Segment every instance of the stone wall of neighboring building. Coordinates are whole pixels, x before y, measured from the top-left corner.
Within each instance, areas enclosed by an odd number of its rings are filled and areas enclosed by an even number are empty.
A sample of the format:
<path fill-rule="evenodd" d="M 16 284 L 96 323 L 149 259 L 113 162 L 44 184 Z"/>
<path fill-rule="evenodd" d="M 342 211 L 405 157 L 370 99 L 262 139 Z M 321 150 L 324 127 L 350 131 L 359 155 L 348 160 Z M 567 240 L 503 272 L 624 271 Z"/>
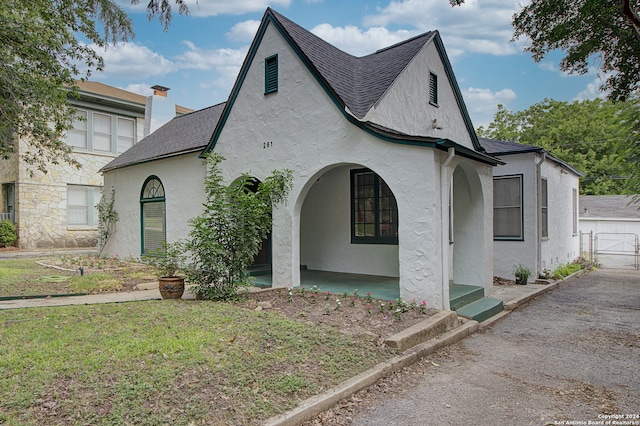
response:
<path fill-rule="evenodd" d="M 69 225 L 67 213 L 69 184 L 96 188 L 96 193 L 100 194 L 104 179 L 98 171 L 115 157 L 114 156 L 76 153 L 71 155 L 81 164 L 80 168 L 63 162 L 49 167 L 46 174 L 29 167 L 20 159 L 20 178 L 16 186 L 16 221 L 19 247 L 23 249 L 38 249 L 72 247 L 95 247 L 97 243 L 97 220 L 94 225 L 79 226 Z"/>

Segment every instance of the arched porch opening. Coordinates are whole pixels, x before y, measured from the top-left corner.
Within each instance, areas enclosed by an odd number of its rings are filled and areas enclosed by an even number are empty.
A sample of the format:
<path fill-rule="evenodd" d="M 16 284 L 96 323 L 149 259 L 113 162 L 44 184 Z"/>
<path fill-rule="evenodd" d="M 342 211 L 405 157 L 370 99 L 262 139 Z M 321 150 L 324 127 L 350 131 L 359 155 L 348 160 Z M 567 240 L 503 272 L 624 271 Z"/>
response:
<path fill-rule="evenodd" d="M 317 285 L 320 290 L 352 294 L 356 289 L 361 296 L 370 290 L 374 297 L 395 299 L 399 297 L 399 277 L 398 220 L 397 204 L 391 187 L 374 171 L 360 164 L 336 164 L 319 171 L 308 181 L 300 196 L 300 249 L 301 285 L 307 288 Z"/>
<path fill-rule="evenodd" d="M 450 229 L 450 282 L 459 285 L 464 285 L 484 287 L 484 278 L 486 266 L 486 253 L 484 253 L 485 223 L 484 193 L 477 170 L 468 161 L 462 161 L 454 170 L 452 182 L 452 211 Z"/>

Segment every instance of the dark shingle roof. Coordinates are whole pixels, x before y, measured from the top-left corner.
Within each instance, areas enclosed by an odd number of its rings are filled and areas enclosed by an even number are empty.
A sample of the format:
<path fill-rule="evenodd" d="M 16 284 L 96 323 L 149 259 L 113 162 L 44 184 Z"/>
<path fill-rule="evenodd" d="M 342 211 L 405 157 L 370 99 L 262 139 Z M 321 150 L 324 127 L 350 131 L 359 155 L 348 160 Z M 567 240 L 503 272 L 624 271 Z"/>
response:
<path fill-rule="evenodd" d="M 536 146 L 508 141 L 491 139 L 489 138 L 479 138 L 480 143 L 484 147 L 488 154 L 496 156 L 497 155 L 505 155 L 529 152 L 541 152 L 545 149 Z"/>
<path fill-rule="evenodd" d="M 193 152 L 199 152 L 209 143 L 211 136 L 224 108 L 225 102 L 190 113 L 176 117 L 139 142 L 101 169 L 102 172 L 131 165 L 176 155 Z"/>
<path fill-rule="evenodd" d="M 586 219 L 590 218 L 640 218 L 639 204 L 629 204 L 632 200 L 634 196 L 626 195 L 581 195 L 579 202 L 579 216 Z"/>
<path fill-rule="evenodd" d="M 434 30 L 363 57 L 356 57 L 344 52 L 313 34 L 275 11 L 268 9 L 267 13 L 271 13 L 306 58 L 336 96 L 356 117 L 363 118 L 373 105 L 379 99 L 425 44 L 432 40 L 436 33 Z"/>
<path fill-rule="evenodd" d="M 500 157 L 509 155 L 526 153 L 530 152 L 541 153 L 546 153 L 547 158 L 555 162 L 565 169 L 572 172 L 578 176 L 584 176 L 584 173 L 576 169 L 568 163 L 550 154 L 543 148 L 537 146 L 514 142 L 487 138 L 479 138 L 479 142 L 485 149 L 488 154 L 493 156 Z"/>

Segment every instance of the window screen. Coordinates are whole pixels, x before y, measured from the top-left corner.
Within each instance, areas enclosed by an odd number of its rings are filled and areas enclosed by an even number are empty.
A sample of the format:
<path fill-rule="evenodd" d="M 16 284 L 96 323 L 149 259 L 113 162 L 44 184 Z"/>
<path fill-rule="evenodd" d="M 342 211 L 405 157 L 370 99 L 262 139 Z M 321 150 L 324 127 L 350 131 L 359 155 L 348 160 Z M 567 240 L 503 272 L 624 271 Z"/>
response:
<path fill-rule="evenodd" d="M 514 176 L 510 177 L 498 177 L 494 178 L 494 238 L 499 239 L 523 239 L 522 214 L 522 176 Z"/>

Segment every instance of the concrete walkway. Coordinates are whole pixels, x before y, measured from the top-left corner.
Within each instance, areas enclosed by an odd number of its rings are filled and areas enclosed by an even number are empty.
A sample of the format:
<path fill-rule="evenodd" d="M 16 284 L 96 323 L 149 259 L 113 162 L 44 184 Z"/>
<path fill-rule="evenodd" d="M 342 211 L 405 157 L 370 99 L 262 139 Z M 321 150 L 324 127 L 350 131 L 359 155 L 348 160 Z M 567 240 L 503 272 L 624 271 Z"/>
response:
<path fill-rule="evenodd" d="M 54 296 L 42 298 L 18 298 L 10 300 L 0 300 L 0 310 L 36 307 L 44 307 L 109 303 L 117 303 L 150 300 L 160 300 L 161 296 L 157 287 L 157 283 L 147 283 L 138 285 L 139 290 L 128 292 L 95 294 L 87 295 L 58 297 Z M 497 316 L 486 321 L 486 323 L 494 321 L 509 311 L 547 291 L 556 287 L 559 282 L 547 285 L 531 284 L 523 286 L 498 286 L 494 287 L 493 297 L 503 300 L 505 311 Z M 183 299 L 194 299 L 193 294 L 186 290 Z"/>

